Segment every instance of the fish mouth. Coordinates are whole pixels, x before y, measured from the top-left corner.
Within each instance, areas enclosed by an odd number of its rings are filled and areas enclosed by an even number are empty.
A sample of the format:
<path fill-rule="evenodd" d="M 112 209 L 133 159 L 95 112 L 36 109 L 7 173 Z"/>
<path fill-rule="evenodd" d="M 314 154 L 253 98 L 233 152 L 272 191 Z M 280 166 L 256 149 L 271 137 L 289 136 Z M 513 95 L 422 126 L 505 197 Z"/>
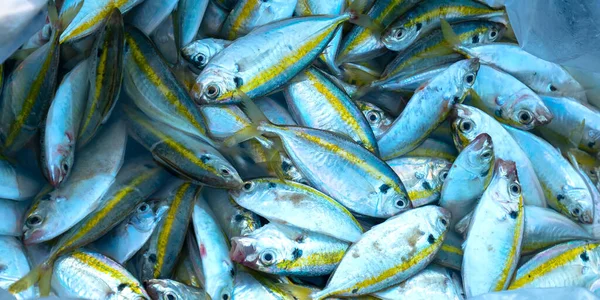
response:
<path fill-rule="evenodd" d="M 43 236 L 43 232 L 39 230 L 35 229 L 32 230 L 26 227 L 23 236 L 23 243 L 26 245 L 36 244 L 40 242 Z"/>
<path fill-rule="evenodd" d="M 48 177 L 49 181 L 53 187 L 57 187 L 61 184 L 64 179 L 66 175 L 64 172 L 62 172 L 61 168 L 56 166 L 50 166 L 50 168 L 48 172 Z"/>
<path fill-rule="evenodd" d="M 246 253 L 251 253 L 256 250 L 251 246 L 245 246 L 243 241 L 239 238 L 235 237 L 231 239 L 231 248 L 230 253 L 229 255 L 232 261 L 242 264 L 246 264 Z"/>

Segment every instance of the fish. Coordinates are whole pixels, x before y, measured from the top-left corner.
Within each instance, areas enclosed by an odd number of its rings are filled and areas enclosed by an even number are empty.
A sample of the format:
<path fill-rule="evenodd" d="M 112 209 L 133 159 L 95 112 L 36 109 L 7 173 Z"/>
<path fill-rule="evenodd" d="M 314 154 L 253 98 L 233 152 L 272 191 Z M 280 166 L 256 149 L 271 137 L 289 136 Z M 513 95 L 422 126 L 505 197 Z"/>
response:
<path fill-rule="evenodd" d="M 441 158 L 429 157 L 399 157 L 385 162 L 397 173 L 406 188 L 411 202 L 412 207 L 417 207 L 430 204 L 437 203 L 440 197 L 442 187 L 448 175 L 452 165 L 450 161 Z"/>
<path fill-rule="evenodd" d="M 41 149 L 42 171 L 49 183 L 56 187 L 66 180 L 71 172 L 74 162 L 79 130 L 88 97 L 89 83 L 88 79 L 89 65 L 88 59 L 81 62 L 68 73 L 60 84 L 48 111 L 43 132 L 44 136 Z"/>
<path fill-rule="evenodd" d="M 530 133 L 507 126 L 504 127 L 511 135 L 527 155 L 532 163 L 535 172 L 542 186 L 548 205 L 563 214 L 576 221 L 587 224 L 593 223 L 594 219 L 594 203 L 590 192 L 585 182 L 573 166 L 562 156 L 560 152 L 550 144 L 542 139 Z"/>
<path fill-rule="evenodd" d="M 434 206 L 423 206 L 406 212 L 388 219 L 382 223 L 373 227 L 363 235 L 359 241 L 351 245 L 344 256 L 323 290 L 311 294 L 312 299 L 323 299 L 330 296 L 355 296 L 367 294 L 386 288 L 399 283 L 411 277 L 423 269 L 430 263 L 442 244 L 447 231 L 450 215 L 445 209 Z M 378 260 L 377 264 L 367 263 Z"/>
<path fill-rule="evenodd" d="M 546 207 L 547 205 L 543 190 L 535 171 L 531 161 L 515 140 L 505 128 L 492 117 L 477 108 L 460 104 L 456 104 L 449 118 L 452 125 L 453 138 L 458 149 L 462 149 L 481 133 L 487 133 L 492 139 L 494 147 L 494 153 L 496 160 L 500 159 L 515 162 L 524 200 L 526 205 L 533 205 L 542 207 Z"/>
<path fill-rule="evenodd" d="M 26 200 L 36 195 L 42 188 L 42 183 L 28 170 L 22 166 L 19 165 L 0 155 L 0 198 L 18 201 Z"/>
<path fill-rule="evenodd" d="M 461 236 L 459 236 L 455 231 L 449 230 L 440 249 L 434 258 L 433 263 L 442 266 L 455 270 L 460 272 L 462 268 L 463 254 L 464 254 L 462 246 L 464 242 Z"/>
<path fill-rule="evenodd" d="M 3 33 L 0 42 L 0 64 L 2 64 L 20 47 L 32 36 L 41 29 L 42 29 L 45 23 L 47 14 L 48 13 L 46 9 L 48 1 L 44 0 L 37 0 L 24 2 L 16 0 L 10 1 L 6 1 L 2 3 L 3 7 L 0 17 L 2 21 L 0 24 L 0 29 Z"/>
<path fill-rule="evenodd" d="M 242 207 L 236 203 L 228 193 L 227 190 L 210 188 L 206 187 L 202 191 L 203 196 L 212 211 L 218 212 L 215 217 L 229 239 L 234 237 L 245 236 L 261 227 L 261 222 L 259 216 L 255 213 Z"/>
<path fill-rule="evenodd" d="M 199 104 L 240 102 L 240 91 L 252 98 L 258 98 L 266 95 L 290 80 L 309 65 L 323 50 L 333 37 L 339 25 L 347 21 L 353 16 L 349 13 L 336 16 L 314 16 L 281 20 L 260 27 L 235 41 L 226 48 L 214 56 L 197 78 L 191 92 L 194 99 Z M 284 36 L 285 40 L 272 38 L 276 36 Z"/>
<path fill-rule="evenodd" d="M 197 288 L 183 284 L 174 280 L 166 279 L 152 279 L 143 283 L 149 295 L 153 299 L 171 299 L 192 300 L 196 299 L 201 300 L 207 299 L 206 291 L 202 289 Z"/>
<path fill-rule="evenodd" d="M 152 205 L 144 201 L 124 220 L 109 232 L 93 243 L 91 248 L 104 255 L 123 265 L 148 241 L 156 226 L 162 219 L 166 209 L 165 207 L 152 207 Z"/>
<path fill-rule="evenodd" d="M 473 299 L 480 300 L 484 299 L 497 300 L 509 298 L 537 298 L 542 297 L 549 300 L 558 300 L 563 299 L 566 297 L 571 297 L 579 299 L 587 299 L 591 300 L 597 298 L 597 296 L 591 293 L 588 289 L 579 287 L 563 287 L 561 288 L 531 288 L 496 292 L 484 294 L 473 298 Z"/>
<path fill-rule="evenodd" d="M 378 154 L 377 142 L 369 124 L 359 109 L 345 92 L 330 81 L 319 71 L 313 68 L 310 68 L 297 76 L 285 89 L 284 93 L 288 107 L 294 119 L 301 126 L 331 131 L 347 136 L 373 153 Z"/>
<path fill-rule="evenodd" d="M 269 281 L 262 278 L 260 279 L 255 278 L 254 274 L 244 271 L 238 271 L 235 276 L 235 284 L 233 292 L 233 299 L 263 299 L 267 300 L 288 299 L 295 299 L 287 291 L 272 283 L 268 286 Z M 258 274 L 256 274 L 258 278 Z"/>
<path fill-rule="evenodd" d="M 377 140 L 384 132 L 388 130 L 392 123 L 393 119 L 386 111 L 372 103 L 358 100 L 354 102 L 361 111 L 369 124 L 374 135 Z"/>
<path fill-rule="evenodd" d="M 450 169 L 442 186 L 439 205 L 447 209 L 451 213 L 452 217 L 450 224 L 453 226 L 472 210 L 481 196 L 485 191 L 492 177 L 495 161 L 494 145 L 491 137 L 485 133 L 481 133 L 462 150 Z"/>
<path fill-rule="evenodd" d="M 429 265 L 419 273 L 408 279 L 404 282 L 400 284 L 372 294 L 380 299 L 388 300 L 408 298 L 413 299 L 451 299 L 458 300 L 463 299 L 462 283 L 459 277 L 454 273 L 446 268 L 434 265 Z"/>
<path fill-rule="evenodd" d="M 241 185 L 242 181 L 234 167 L 213 146 L 166 125 L 162 125 L 152 120 L 142 113 L 134 108 L 124 108 L 128 117 L 129 131 L 133 138 L 151 152 L 155 160 L 165 167 L 186 179 L 216 187 L 224 187 L 233 188 Z"/>
<path fill-rule="evenodd" d="M 281 104 L 277 101 L 269 97 L 265 97 L 254 100 L 254 102 L 256 105 L 269 121 L 277 125 L 297 125 L 297 122 L 293 118 L 288 109 Z"/>
<path fill-rule="evenodd" d="M 587 287 L 587 285 L 597 278 L 597 270 L 598 252 L 600 244 L 596 242 L 587 240 L 572 241 L 557 245 L 550 248 L 537 254 L 530 260 L 519 268 L 516 273 L 508 288 L 510 290 L 525 288 L 560 287 Z"/>
<path fill-rule="evenodd" d="M 181 53 L 183 58 L 189 63 L 200 70 L 202 70 L 215 55 L 224 49 L 232 43 L 232 41 L 220 39 L 210 38 L 206 38 L 204 39 L 196 40 L 186 44 L 181 49 Z"/>
<path fill-rule="evenodd" d="M 223 300 L 234 299 L 234 266 L 229 256 L 229 246 L 224 233 L 216 221 L 213 213 L 202 196 L 195 199 L 192 217 L 192 221 L 195 235 L 197 242 L 195 246 L 199 251 L 202 261 L 202 267 L 205 283 L 205 288 L 211 299 L 221 299 Z"/>
<path fill-rule="evenodd" d="M 336 60 L 337 64 L 348 62 L 365 60 L 379 56 L 386 52 L 385 45 L 380 41 L 381 30 L 389 25 L 398 17 L 406 12 L 420 2 L 419 0 L 376 0 L 368 11 L 366 15 L 376 26 L 373 28 L 354 26 L 346 35 L 343 39 L 337 54 Z M 360 1 L 353 1 L 352 5 L 356 7 L 355 2 L 360 5 Z"/>
<path fill-rule="evenodd" d="M 441 27 L 441 20 L 443 19 L 451 23 L 457 23 L 462 21 L 479 20 L 496 20 L 506 22 L 505 11 L 494 9 L 475 1 L 467 0 L 426 0 L 421 2 L 386 28 L 381 37 L 381 41 L 387 49 L 394 51 L 402 51 L 424 36 L 428 34 L 433 30 Z"/>
<path fill-rule="evenodd" d="M 102 21 L 112 13 L 112 9 L 115 8 L 119 10 L 123 14 L 127 12 L 143 1 L 139 0 L 100 0 L 98 1 L 83 1 L 83 4 L 71 22 L 60 34 L 60 44 L 72 42 L 90 35 L 97 31 L 101 27 L 103 23 Z"/>
<path fill-rule="evenodd" d="M 79 250 L 60 258 L 54 266 L 53 273 L 52 288 L 59 297 L 96 299 L 105 299 L 111 297 L 123 299 L 151 299 L 140 282 L 134 277 L 122 266 L 116 262 L 105 256 L 97 253 L 85 250 Z"/>
<path fill-rule="evenodd" d="M 176 78 L 157 52 L 152 43 L 144 34 L 134 27 L 127 27 L 125 33 L 126 48 L 124 55 L 124 86 L 127 93 L 139 109 L 154 120 L 176 128 L 190 135 L 209 141 L 206 135 L 206 126 L 201 114 L 194 104 L 187 91 Z"/>
<path fill-rule="evenodd" d="M 333 237 L 348 242 L 355 242 L 359 240 L 362 234 L 362 228 L 350 212 L 338 202 L 325 194 L 309 186 L 286 180 L 282 181 L 276 178 L 261 178 L 251 180 L 244 183 L 241 189 L 229 191 L 230 197 L 239 205 L 273 222 L 286 224 Z"/>
<path fill-rule="evenodd" d="M 396 75 L 386 79 L 380 80 L 374 80 L 357 92 L 358 96 L 362 97 L 363 94 L 373 91 L 391 91 L 404 93 L 416 90 L 426 84 L 439 74 L 445 71 L 454 63 L 460 60 L 460 57 L 450 57 L 450 59 L 441 62 L 441 64 L 430 67 L 425 67 L 412 72 L 396 74 Z"/>
<path fill-rule="evenodd" d="M 272 274 L 291 276 L 321 276 L 333 272 L 344 255 L 349 243 L 318 233 L 272 222 L 245 236 L 231 238 L 231 249 L 230 256 L 233 261 L 253 269 Z"/>
<path fill-rule="evenodd" d="M 154 196 L 160 202 L 159 206 L 165 209 L 164 215 L 152 233 L 148 241 L 136 254 L 132 260 L 138 278 L 143 281 L 160 278 L 170 278 L 175 267 L 177 255 L 180 253 L 184 245 L 186 232 L 191 219 L 195 198 L 198 196 L 200 189 L 196 186 L 188 182 L 175 182 L 165 186 L 158 194 Z"/>
<path fill-rule="evenodd" d="M 579 103 L 572 101 L 566 101 L 562 98 L 546 97 L 542 96 L 541 99 L 555 117 L 552 122 L 539 128 L 541 135 L 555 146 L 560 148 L 569 147 L 577 148 L 594 155 L 600 152 L 600 124 L 598 121 L 599 112 Z"/>
<path fill-rule="evenodd" d="M 12 155 L 21 149 L 38 133 L 50 104 L 57 80 L 60 50 L 58 39 L 58 34 L 55 29 L 50 41 L 36 50 L 19 63 L 14 71 L 10 73 L 6 80 L 0 100 L 0 151 L 6 155 Z M 50 5 L 52 25 L 56 28 L 58 24 L 55 6 Z"/>
<path fill-rule="evenodd" d="M 27 254 L 22 242 L 16 237 L 10 236 L 0 236 L 0 289 L 6 289 L 13 283 L 30 271 L 30 267 Z M 31 287 L 14 296 L 18 299 L 26 299 L 37 298 L 38 296 L 36 287 Z"/>
<path fill-rule="evenodd" d="M 209 5 L 212 1 L 206 0 L 179 0 L 176 7 L 177 17 L 176 25 L 178 34 L 178 38 L 176 42 L 176 46 L 177 50 L 182 51 L 187 46 L 195 40 L 206 12 Z"/>
<path fill-rule="evenodd" d="M 68 180 L 59 187 L 43 194 L 40 199 L 36 200 L 28 212 L 23 227 L 25 243 L 37 243 L 47 241 L 54 238 L 63 233 L 83 219 L 88 214 L 100 205 L 100 201 L 115 181 L 118 173 L 123 164 L 127 139 L 125 124 L 119 120 L 104 128 L 96 138 L 79 152 L 78 159 L 73 168 Z"/>
<path fill-rule="evenodd" d="M 473 105 L 481 109 L 501 122 L 520 129 L 527 130 L 550 123 L 553 119 L 553 115 L 538 95 L 517 79 L 510 75 L 493 67 L 482 65 L 472 88 L 478 96 L 472 98 Z"/>
<path fill-rule="evenodd" d="M 414 149 L 407 153 L 406 156 L 419 157 L 436 157 L 445 159 L 450 161 L 454 161 L 458 154 L 455 147 L 444 142 L 431 138 L 427 138 L 418 146 Z"/>
<path fill-rule="evenodd" d="M 294 12 L 297 2 L 296 0 L 239 0 L 232 9 L 221 29 L 221 34 L 229 40 L 233 40 L 246 35 L 255 28 L 267 24 L 280 20 L 290 18 Z"/>
<path fill-rule="evenodd" d="M 507 288 L 513 275 L 516 270 L 523 237 L 524 221 L 523 196 L 521 192 L 522 184 L 519 180 L 518 173 L 514 162 L 496 158 L 493 176 L 474 211 L 473 218 L 469 225 L 469 229 L 464 247 L 462 274 L 466 298 L 491 292 L 503 290 Z"/>
<path fill-rule="evenodd" d="M 430 67 L 454 60 L 458 61 L 461 57 L 448 48 L 441 29 L 437 29 L 417 41 L 396 56 L 392 61 L 388 63 L 381 75 L 381 80 L 388 79 L 398 74 L 406 75 L 416 71 L 426 69 Z M 452 30 L 457 36 L 462 45 L 474 45 L 491 43 L 500 40 L 504 33 L 505 27 L 503 24 L 489 21 L 480 20 L 478 21 L 469 21 L 452 24 Z"/>
<path fill-rule="evenodd" d="M 401 114 L 390 127 L 378 140 L 381 157 L 386 160 L 403 155 L 417 147 L 446 117 L 454 105 L 461 103 L 468 91 L 472 86 L 476 78 L 479 67 L 479 60 L 462 60 L 452 65 L 446 70 L 435 77 L 415 93 Z M 413 134 L 406 134 L 408 132 Z"/>

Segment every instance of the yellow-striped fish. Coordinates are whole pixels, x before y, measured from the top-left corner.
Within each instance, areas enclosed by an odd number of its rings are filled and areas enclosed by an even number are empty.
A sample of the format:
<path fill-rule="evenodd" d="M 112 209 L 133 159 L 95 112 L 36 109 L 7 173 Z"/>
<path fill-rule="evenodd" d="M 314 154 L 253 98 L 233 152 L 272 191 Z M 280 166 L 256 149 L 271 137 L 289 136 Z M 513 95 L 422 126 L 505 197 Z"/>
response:
<path fill-rule="evenodd" d="M 410 278 L 428 265 L 442 246 L 448 227 L 450 215 L 445 209 L 435 206 L 425 206 L 408 211 L 389 219 L 382 223 L 373 227 L 362 236 L 360 240 L 351 246 L 323 290 L 312 294 L 312 299 L 323 299 L 330 296 L 352 297 L 371 293 L 386 288 Z"/>
<path fill-rule="evenodd" d="M 296 0 L 239 0 L 230 13 L 222 28 L 222 34 L 226 39 L 233 40 L 245 35 L 253 29 L 259 26 L 267 24 L 276 21 L 291 17 L 296 6 Z"/>

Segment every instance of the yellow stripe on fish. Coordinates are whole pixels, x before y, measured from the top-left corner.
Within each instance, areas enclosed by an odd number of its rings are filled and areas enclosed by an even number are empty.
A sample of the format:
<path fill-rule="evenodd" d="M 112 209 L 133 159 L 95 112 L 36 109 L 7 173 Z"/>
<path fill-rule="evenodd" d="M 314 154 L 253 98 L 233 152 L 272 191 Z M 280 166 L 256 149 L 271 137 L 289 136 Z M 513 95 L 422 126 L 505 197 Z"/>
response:
<path fill-rule="evenodd" d="M 442 244 L 441 249 L 443 251 L 456 254 L 459 255 L 463 256 L 463 252 L 462 249 L 446 244 Z"/>
<path fill-rule="evenodd" d="M 95 15 L 90 15 L 89 19 L 76 28 L 69 34 L 65 36 L 61 35 L 60 42 L 61 44 L 66 41 L 72 38 L 81 34 L 87 30 L 94 26 L 103 20 L 109 15 L 113 8 L 117 8 L 119 9 L 126 4 L 129 0 L 113 0 L 113 5 L 108 5 L 97 11 Z"/>
<path fill-rule="evenodd" d="M 172 228 L 183 199 L 188 189 L 193 186 L 188 182 L 183 184 L 177 189 L 176 194 L 169 208 L 169 210 L 165 218 L 164 225 L 159 233 L 156 256 L 156 263 L 154 266 L 153 277 L 158 279 L 165 260 L 166 249 L 168 246 Z"/>
<path fill-rule="evenodd" d="M 130 47 L 133 58 L 138 68 L 140 68 L 150 81 L 169 102 L 170 104 L 174 106 L 179 114 L 185 117 L 185 119 L 191 123 L 197 130 L 203 134 L 206 134 L 204 127 L 196 121 L 194 117 L 181 102 L 175 94 L 161 81 L 160 76 L 157 75 L 151 67 L 133 38 L 130 34 L 126 32 L 125 36 L 127 43 Z"/>
<path fill-rule="evenodd" d="M 251 17 L 252 13 L 261 2 L 260 0 L 247 0 L 241 9 L 240 13 L 232 24 L 232 25 L 228 33 L 228 39 L 233 40 L 238 36 L 237 32 L 239 32 L 245 22 Z"/>
<path fill-rule="evenodd" d="M 96 75 L 95 88 L 92 103 L 88 104 L 90 107 L 89 113 L 85 117 L 83 125 L 79 132 L 79 138 L 84 133 L 89 125 L 97 107 L 98 101 L 103 88 L 103 84 L 106 67 L 106 63 L 108 55 L 108 45 L 109 41 L 107 39 L 103 45 L 102 49 L 103 49 L 98 66 L 98 68 L 96 71 Z"/>
<path fill-rule="evenodd" d="M 510 279 L 509 276 L 513 276 L 510 272 L 514 262 L 516 262 L 519 258 L 516 253 L 520 250 L 520 242 L 522 238 L 522 229 L 524 221 L 523 200 L 522 195 L 519 200 L 518 211 L 519 214 L 516 221 L 516 226 L 513 237 L 511 243 L 512 247 L 509 251 L 508 257 L 505 261 L 500 278 L 498 278 L 496 285 L 493 289 L 493 291 L 499 291 L 504 290 L 506 285 Z"/>
<path fill-rule="evenodd" d="M 288 270 L 311 266 L 316 266 L 333 265 L 339 263 L 343 257 L 346 252 L 346 248 L 345 249 L 332 252 L 315 253 L 308 255 L 304 255 L 295 260 L 284 260 L 276 265 L 279 269 Z"/>
<path fill-rule="evenodd" d="M 83 264 L 87 265 L 96 270 L 104 274 L 106 274 L 122 283 L 127 285 L 134 293 L 139 294 L 144 294 L 144 293 L 138 283 L 132 280 L 120 272 L 108 265 L 102 261 L 84 252 L 76 251 L 71 256 L 79 261 Z"/>
<path fill-rule="evenodd" d="M 423 14 L 409 20 L 405 25 L 405 27 L 410 27 L 414 26 L 418 23 L 423 23 L 434 19 L 441 16 L 456 15 L 464 16 L 469 15 L 478 15 L 499 12 L 496 10 L 484 8 L 479 8 L 464 6 L 445 6 L 427 12 Z"/>

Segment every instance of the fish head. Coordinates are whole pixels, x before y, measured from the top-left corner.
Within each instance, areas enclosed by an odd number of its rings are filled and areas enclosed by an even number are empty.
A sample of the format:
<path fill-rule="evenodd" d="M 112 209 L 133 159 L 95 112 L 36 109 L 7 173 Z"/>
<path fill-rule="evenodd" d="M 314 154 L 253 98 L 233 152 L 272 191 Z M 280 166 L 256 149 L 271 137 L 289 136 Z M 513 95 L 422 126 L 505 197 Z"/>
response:
<path fill-rule="evenodd" d="M 459 104 L 455 104 L 450 114 L 449 118 L 453 134 L 453 138 L 456 146 L 460 151 L 465 147 L 481 133 L 485 131 L 485 120 L 482 111 L 470 106 Z"/>
<path fill-rule="evenodd" d="M 151 299 L 167 300 L 194 299 L 198 298 L 205 296 L 205 292 L 200 289 L 192 289 L 181 283 L 173 280 L 167 279 L 151 279 L 144 282 L 145 288 Z"/>
<path fill-rule="evenodd" d="M 557 198 L 561 198 L 560 203 L 566 207 L 566 213 L 573 219 L 585 224 L 589 224 L 593 223 L 594 217 L 594 206 L 592 196 L 587 186 L 583 187 L 577 187 L 566 185 L 562 187 L 562 193 L 557 196 Z"/>
<path fill-rule="evenodd" d="M 486 44 L 491 43 L 497 41 L 502 37 L 506 30 L 506 26 L 501 23 L 491 22 L 487 22 L 482 29 L 475 32 L 470 41 L 467 41 L 467 45 L 475 45 Z"/>
<path fill-rule="evenodd" d="M 64 199 L 56 196 L 52 193 L 48 193 L 41 197 L 30 209 L 25 218 L 23 229 L 24 234 L 23 238 L 24 244 L 33 244 L 43 242 L 51 239 L 57 236 L 57 232 L 62 233 L 64 230 L 65 224 L 60 221 L 65 218 L 59 214 L 56 205 L 58 201 L 63 201 Z"/>
<path fill-rule="evenodd" d="M 423 228 L 423 232 L 428 232 L 433 235 L 436 240 L 441 236 L 443 237 L 449 228 L 451 218 L 451 214 L 448 210 L 441 207 L 432 205 L 429 205 L 418 208 L 419 211 L 417 212 L 421 217 L 427 221 L 422 223 L 425 228 Z"/>
<path fill-rule="evenodd" d="M 231 240 L 231 246 L 230 257 L 233 261 L 241 264 L 255 270 L 270 273 L 275 273 L 280 269 L 279 265 L 283 262 L 290 261 L 290 254 L 294 248 L 291 241 L 286 237 L 282 231 L 278 230 L 276 225 L 274 226 L 270 223 L 263 227 L 244 237 L 233 237 Z"/>
<path fill-rule="evenodd" d="M 244 183 L 237 171 L 230 162 L 218 153 L 205 152 L 201 157 L 203 163 L 209 166 L 213 171 L 211 176 L 215 178 L 208 178 L 207 180 L 214 180 L 214 186 L 219 187 L 233 189 L 240 187 Z"/>
<path fill-rule="evenodd" d="M 233 189 L 229 191 L 231 198 L 237 203 L 248 203 L 253 202 L 258 203 L 264 192 L 264 188 L 262 182 L 255 180 L 249 180 L 242 184 L 241 188 L 237 189 Z"/>
<path fill-rule="evenodd" d="M 130 217 L 129 224 L 141 232 L 147 232 L 153 229 L 158 222 L 162 219 L 162 217 L 168 208 L 166 207 L 159 207 L 155 210 L 148 202 L 143 202 L 137 206 L 135 210 Z"/>
<path fill-rule="evenodd" d="M 233 276 L 235 272 L 232 265 L 229 266 L 228 274 L 219 274 L 214 277 L 212 281 L 212 285 L 206 287 L 206 292 L 210 295 L 212 299 L 229 300 L 233 299 L 233 288 L 234 290 L 233 281 Z M 223 261 L 222 263 L 227 263 Z"/>
<path fill-rule="evenodd" d="M 357 101 L 357 105 L 358 105 L 374 133 L 376 137 L 381 135 L 388 130 L 393 122 L 393 118 L 388 114 L 380 108 L 371 103 L 361 101 Z"/>
<path fill-rule="evenodd" d="M 488 189 L 491 192 L 494 199 L 508 213 L 518 212 L 522 209 L 523 201 L 522 191 L 518 176 L 516 165 L 514 161 L 503 160 L 499 158 L 495 160 L 494 173 Z"/>
<path fill-rule="evenodd" d="M 381 39 L 383 44 L 389 49 L 393 51 L 400 51 L 405 49 L 413 43 L 417 38 L 422 28 L 422 23 L 418 22 L 414 22 L 408 18 L 404 18 L 394 23 L 387 28 L 384 32 Z"/>
<path fill-rule="evenodd" d="M 216 49 L 216 44 L 210 39 L 203 39 L 192 42 L 181 49 L 182 57 L 199 68 L 203 68 L 207 65 L 209 61 L 222 47 Z"/>
<path fill-rule="evenodd" d="M 192 95 L 197 104 L 226 103 L 231 102 L 235 91 L 237 90 L 238 86 L 242 84 L 241 79 L 225 69 L 206 67 L 196 79 L 196 81 L 191 90 Z"/>
<path fill-rule="evenodd" d="M 236 229 L 242 236 L 245 236 L 256 230 L 260 227 L 260 221 L 257 215 L 250 211 L 239 209 L 232 215 L 230 221 L 231 227 Z"/>
<path fill-rule="evenodd" d="M 412 207 L 411 200 L 409 194 L 404 185 L 400 182 L 395 188 L 391 187 L 390 185 L 386 184 L 381 185 L 377 190 L 378 191 L 372 193 L 372 196 L 380 197 L 377 205 L 377 209 L 378 215 L 381 215 L 383 217 L 390 217 L 401 213 L 411 208 Z"/>
<path fill-rule="evenodd" d="M 550 123 L 553 118 L 553 115 L 540 98 L 536 94 L 529 90 L 520 90 L 520 91 L 510 96 L 510 100 L 506 102 L 508 104 L 501 109 L 501 116 L 496 115 L 500 120 L 514 127 L 526 130 L 530 130 L 538 126 Z"/>
<path fill-rule="evenodd" d="M 62 144 L 55 149 L 47 149 L 45 154 L 46 158 L 44 169 L 46 177 L 53 187 L 57 187 L 66 179 L 70 172 L 74 162 L 74 150 L 73 152 L 74 141 L 68 135 L 64 137 Z"/>
<path fill-rule="evenodd" d="M 493 149 L 493 143 L 491 137 L 486 133 L 481 133 L 462 151 L 467 158 L 466 162 L 469 168 L 478 176 L 484 178 L 489 178 L 492 173 L 494 165 L 495 155 Z"/>
<path fill-rule="evenodd" d="M 459 61 L 451 65 L 444 73 L 449 75 L 451 79 L 449 82 L 449 86 L 451 90 L 450 94 L 452 94 L 453 98 L 450 102 L 453 105 L 462 102 L 469 91 L 471 91 L 477 77 L 480 66 L 479 58 L 474 58 L 472 59 L 467 59 Z"/>

